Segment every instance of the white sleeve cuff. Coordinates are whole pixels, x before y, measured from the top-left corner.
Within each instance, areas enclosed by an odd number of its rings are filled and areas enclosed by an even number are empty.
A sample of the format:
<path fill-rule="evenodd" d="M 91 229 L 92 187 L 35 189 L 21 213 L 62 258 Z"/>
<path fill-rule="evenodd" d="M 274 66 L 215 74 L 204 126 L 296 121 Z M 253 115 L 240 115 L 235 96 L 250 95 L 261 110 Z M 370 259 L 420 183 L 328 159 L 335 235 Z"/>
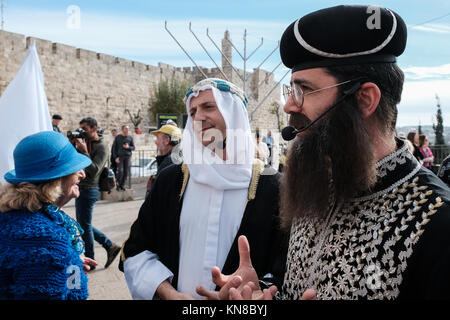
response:
<path fill-rule="evenodd" d="M 135 300 L 149 300 L 153 299 L 157 288 L 163 281 L 167 280 L 171 282 L 173 278 L 173 274 L 164 264 L 159 261 L 159 257 L 155 254 L 149 251 L 145 251 L 137 255 L 129 258 L 124 261 L 124 273 L 127 284 L 132 297 Z"/>

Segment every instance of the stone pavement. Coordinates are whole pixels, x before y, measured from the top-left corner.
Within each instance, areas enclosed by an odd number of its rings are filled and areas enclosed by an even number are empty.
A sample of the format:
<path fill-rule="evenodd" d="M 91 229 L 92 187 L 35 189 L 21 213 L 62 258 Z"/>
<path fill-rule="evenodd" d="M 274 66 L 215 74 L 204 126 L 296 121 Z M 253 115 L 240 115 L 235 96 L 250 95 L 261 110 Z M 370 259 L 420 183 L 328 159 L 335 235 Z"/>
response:
<path fill-rule="evenodd" d="M 114 242 L 121 246 L 124 241 L 128 238 L 130 228 L 132 224 L 136 219 L 140 208 L 144 200 L 146 183 L 141 183 L 132 185 L 135 200 L 123 202 L 116 202 L 105 200 L 97 201 L 93 214 L 93 225 L 104 233 Z M 116 258 L 112 264 L 107 269 L 103 268 L 106 261 L 106 251 L 95 241 L 95 259 L 99 264 L 96 269 L 88 274 L 89 281 L 88 286 L 90 296 L 89 300 L 127 300 L 131 299 L 123 273 L 118 268 L 120 255 Z M 75 218 L 75 202 L 73 199 L 62 209 L 69 215 Z"/>

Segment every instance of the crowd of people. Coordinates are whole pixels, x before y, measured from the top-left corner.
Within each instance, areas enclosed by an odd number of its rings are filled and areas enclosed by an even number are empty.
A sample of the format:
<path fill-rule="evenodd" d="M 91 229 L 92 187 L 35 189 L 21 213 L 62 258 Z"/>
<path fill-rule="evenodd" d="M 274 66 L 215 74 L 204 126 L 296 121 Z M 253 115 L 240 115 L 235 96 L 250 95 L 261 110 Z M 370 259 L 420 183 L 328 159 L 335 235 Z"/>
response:
<path fill-rule="evenodd" d="M 424 134 L 419 134 L 415 131 L 410 131 L 407 136 L 407 142 L 409 146 L 410 150 L 416 158 L 419 161 L 427 168 L 431 169 L 434 165 L 434 156 L 429 146 L 429 142 L 428 137 Z"/>
<path fill-rule="evenodd" d="M 147 194 L 125 242 L 120 246 L 91 224 L 94 205 L 97 200 L 100 171 L 110 159 L 117 174 L 118 190 L 124 190 L 134 144 L 125 124 L 116 136 L 110 153 L 98 131 L 96 119 L 84 118 L 80 122 L 85 139 L 68 139 L 58 132 L 42 132 L 24 138 L 14 150 L 14 168 L 5 175 L 7 184 L 0 186 L 0 299 L 86 299 L 88 295 L 88 272 L 96 268 L 93 245 L 95 239 L 107 252 L 106 269 L 122 250 L 119 267 L 134 299 L 188 300 L 195 299 L 225 300 L 394 299 L 450 299 L 450 253 L 448 249 L 450 221 L 449 158 L 445 159 L 437 176 L 433 173 L 434 159 L 426 136 L 411 132 L 405 139 L 396 133 L 397 106 L 401 98 L 404 76 L 396 61 L 406 48 L 407 26 L 398 14 L 386 8 L 378 8 L 384 27 L 376 31 L 367 27 L 367 6 L 337 6 L 313 12 L 292 22 L 286 29 L 280 41 L 280 54 L 284 65 L 292 71 L 290 85 L 284 88 L 286 102 L 283 109 L 288 115 L 293 134 L 288 149 L 282 149 L 279 172 L 265 170 L 271 165 L 275 147 L 271 131 L 262 140 L 258 132 L 254 141 L 247 112 L 248 98 L 234 83 L 216 78 L 203 79 L 187 91 L 185 98 L 187 122 L 183 132 L 174 124 L 165 124 L 153 133 L 158 153 L 158 173 L 149 180 Z M 61 208 L 75 197 L 76 221 L 65 214 Z M 57 131 L 61 116 L 54 116 L 53 128 Z"/>

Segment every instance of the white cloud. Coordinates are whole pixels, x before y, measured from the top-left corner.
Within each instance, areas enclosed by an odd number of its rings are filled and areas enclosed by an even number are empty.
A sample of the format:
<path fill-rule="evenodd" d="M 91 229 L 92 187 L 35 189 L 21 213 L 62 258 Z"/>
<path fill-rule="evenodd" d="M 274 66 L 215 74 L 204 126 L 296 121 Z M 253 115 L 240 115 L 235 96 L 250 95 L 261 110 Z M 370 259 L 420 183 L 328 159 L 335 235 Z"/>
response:
<path fill-rule="evenodd" d="M 426 24 L 417 26 L 409 26 L 413 29 L 421 31 L 436 33 L 445 34 L 449 34 L 450 32 L 450 24 L 434 24 L 428 23 L 430 24 Z"/>
<path fill-rule="evenodd" d="M 153 61 L 157 57 L 158 61 L 178 66 L 191 66 L 191 62 L 165 29 L 163 19 L 111 15 L 81 11 L 80 29 L 70 29 L 65 26 L 69 16 L 64 9 L 60 11 L 41 11 L 32 13 L 22 10 L 12 9 L 8 12 L 6 30 L 40 38 L 98 52 L 127 58 L 133 56 L 141 57 L 141 62 Z M 206 29 L 209 28 L 209 35 L 220 48 L 225 30 L 229 30 L 234 44 L 243 53 L 243 39 L 244 29 L 247 29 L 247 56 L 260 44 L 262 34 L 264 37 L 264 44 L 251 59 L 247 66 L 249 71 L 258 65 L 275 47 L 286 25 L 281 23 L 267 21 L 243 20 L 197 19 L 192 20 L 192 29 L 219 65 L 221 65 L 221 55 L 206 35 Z M 212 62 L 189 30 L 189 20 L 178 20 L 168 20 L 168 28 L 189 54 L 196 60 L 208 63 L 203 67 L 216 67 Z M 275 54 L 262 66 L 267 70 L 272 70 L 280 60 L 279 55 Z M 236 54 L 233 61 L 242 69 L 242 59 Z M 177 65 L 171 61 L 177 62 L 181 60 L 185 63 Z M 260 31 L 263 24 L 264 32 Z"/>
<path fill-rule="evenodd" d="M 430 125 L 435 121 L 436 108 L 436 93 L 439 97 L 444 120 L 444 125 L 450 125 L 450 79 L 446 80 L 418 81 L 406 81 L 404 85 L 402 96 L 402 100 L 398 108 L 398 119 L 397 126 L 418 125 L 419 121 L 420 121 L 422 125 Z"/>
<path fill-rule="evenodd" d="M 439 79 L 450 79 L 450 64 L 445 64 L 440 66 L 428 67 L 411 67 L 403 68 L 404 74 L 405 72 L 406 79 L 412 80 Z"/>

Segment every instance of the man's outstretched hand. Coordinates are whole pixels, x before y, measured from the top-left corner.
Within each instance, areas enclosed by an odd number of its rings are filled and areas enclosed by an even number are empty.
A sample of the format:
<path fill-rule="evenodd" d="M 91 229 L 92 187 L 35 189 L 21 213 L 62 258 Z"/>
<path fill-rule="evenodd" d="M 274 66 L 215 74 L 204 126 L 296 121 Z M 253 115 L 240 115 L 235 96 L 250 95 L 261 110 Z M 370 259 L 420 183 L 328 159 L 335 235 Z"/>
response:
<path fill-rule="evenodd" d="M 250 249 L 248 241 L 245 236 L 240 236 L 238 240 L 238 246 L 240 261 L 238 269 L 232 275 L 223 275 L 218 267 L 212 267 L 212 279 L 214 283 L 221 288 L 220 291 L 216 291 L 208 290 L 201 286 L 196 287 L 196 292 L 200 295 L 205 297 L 210 300 L 272 300 L 278 290 L 276 286 L 272 286 L 267 289 L 261 290 L 258 277 L 256 272 L 252 265 L 250 255 Z M 317 292 L 313 289 L 307 289 L 302 295 L 301 300 L 315 300 Z"/>
<path fill-rule="evenodd" d="M 245 236 L 240 236 L 238 239 L 238 247 L 240 260 L 238 269 L 231 275 L 223 275 L 218 267 L 212 267 L 212 280 L 217 286 L 221 287 L 220 291 L 211 291 L 199 285 L 196 289 L 198 294 L 212 300 L 227 300 L 231 298 L 230 294 L 230 290 L 235 293 L 235 295 L 243 293 L 243 299 L 253 299 L 257 300 L 264 299 L 272 299 L 277 291 L 276 286 L 273 286 L 263 292 L 259 285 L 258 275 L 252 265 L 250 255 L 250 249 L 248 241 Z"/>

